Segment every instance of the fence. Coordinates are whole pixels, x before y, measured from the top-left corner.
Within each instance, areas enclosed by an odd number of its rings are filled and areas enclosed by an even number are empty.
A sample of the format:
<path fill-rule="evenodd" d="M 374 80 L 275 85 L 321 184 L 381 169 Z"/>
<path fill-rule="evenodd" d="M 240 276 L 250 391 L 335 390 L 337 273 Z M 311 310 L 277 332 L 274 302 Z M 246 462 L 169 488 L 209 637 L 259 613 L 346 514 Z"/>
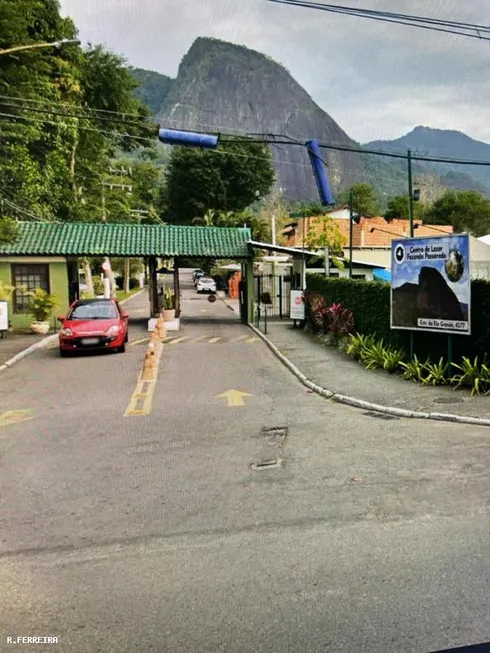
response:
<path fill-rule="evenodd" d="M 268 318 L 278 318 L 280 319 L 289 318 L 290 310 L 290 302 L 291 276 L 267 274 L 254 275 L 254 301 L 259 307 L 259 315 L 264 312 L 264 304 L 260 301 L 263 295 L 269 295 L 271 303 L 267 305 L 267 314 Z"/>

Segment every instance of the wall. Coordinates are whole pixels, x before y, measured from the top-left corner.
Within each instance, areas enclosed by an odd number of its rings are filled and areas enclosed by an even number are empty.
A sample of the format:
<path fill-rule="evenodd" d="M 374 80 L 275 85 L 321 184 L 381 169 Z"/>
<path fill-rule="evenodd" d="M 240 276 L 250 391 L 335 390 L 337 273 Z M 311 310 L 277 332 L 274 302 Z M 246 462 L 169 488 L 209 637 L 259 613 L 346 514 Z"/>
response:
<path fill-rule="evenodd" d="M 26 257 L 2 257 L 0 260 L 0 280 L 7 285 L 12 285 L 11 263 L 27 264 L 32 263 L 44 264 L 49 263 L 49 273 L 50 291 L 57 297 L 57 305 L 53 311 L 50 321 L 53 325 L 56 316 L 66 311 L 69 305 L 69 294 L 67 264 L 65 260 L 61 258 L 53 259 Z M 9 320 L 13 329 L 27 329 L 33 320 L 32 316 L 28 314 L 17 314 L 13 312 L 11 304 L 9 307 Z"/>

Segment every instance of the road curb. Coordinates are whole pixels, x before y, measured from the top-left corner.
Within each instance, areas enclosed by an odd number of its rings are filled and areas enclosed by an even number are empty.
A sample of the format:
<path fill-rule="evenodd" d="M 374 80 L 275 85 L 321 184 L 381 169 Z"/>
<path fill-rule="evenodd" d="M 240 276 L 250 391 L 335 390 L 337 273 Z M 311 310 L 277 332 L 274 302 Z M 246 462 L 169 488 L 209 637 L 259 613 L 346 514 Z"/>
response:
<path fill-rule="evenodd" d="M 0 366 L 0 372 L 10 368 L 16 363 L 37 350 L 40 349 L 49 344 L 58 338 L 58 333 L 54 333 L 28 347 L 17 354 Z M 141 294 L 145 290 L 144 288 L 118 303 L 121 305 Z"/>
<path fill-rule="evenodd" d="M 346 395 L 334 392 L 323 387 L 313 382 L 295 365 L 288 359 L 270 339 L 253 325 L 249 323 L 248 326 L 269 348 L 284 365 L 307 387 L 316 393 L 335 402 L 344 404 L 353 407 L 397 417 L 417 419 L 425 419 L 448 422 L 490 427 L 490 419 L 446 413 L 413 411 L 374 403 Z"/>
<path fill-rule="evenodd" d="M 16 363 L 32 353 L 37 350 L 52 342 L 58 337 L 57 332 L 35 343 L 17 354 L 0 366 L 0 372 L 11 367 Z"/>

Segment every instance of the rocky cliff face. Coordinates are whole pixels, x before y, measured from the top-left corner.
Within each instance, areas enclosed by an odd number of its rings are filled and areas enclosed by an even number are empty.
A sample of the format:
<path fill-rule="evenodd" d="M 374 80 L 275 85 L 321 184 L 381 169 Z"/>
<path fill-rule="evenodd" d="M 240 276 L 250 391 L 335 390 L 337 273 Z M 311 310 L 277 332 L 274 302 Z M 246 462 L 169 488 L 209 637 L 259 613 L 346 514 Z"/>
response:
<path fill-rule="evenodd" d="M 241 46 L 209 38 L 198 38 L 181 62 L 176 80 L 174 80 L 157 116 L 161 125 L 169 128 L 244 134 L 259 133 L 290 135 L 303 141 L 313 138 L 334 144 L 356 145 L 329 115 L 321 109 L 283 67 L 264 55 Z M 271 147 L 278 181 L 276 186 L 284 188 L 284 198 L 319 200 L 308 155 L 305 148 L 294 145 Z M 334 188 L 341 189 L 356 181 L 363 180 L 364 168 L 360 155 L 323 150 L 324 160 L 328 163 L 330 180 Z"/>

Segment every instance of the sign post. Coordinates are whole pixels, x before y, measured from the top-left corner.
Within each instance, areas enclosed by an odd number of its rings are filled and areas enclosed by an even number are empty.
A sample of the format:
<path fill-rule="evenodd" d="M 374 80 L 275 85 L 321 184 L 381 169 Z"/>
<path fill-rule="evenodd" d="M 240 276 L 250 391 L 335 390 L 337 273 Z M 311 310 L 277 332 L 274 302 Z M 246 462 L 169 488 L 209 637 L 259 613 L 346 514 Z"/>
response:
<path fill-rule="evenodd" d="M 471 297 L 469 243 L 469 238 L 467 234 L 392 240 L 391 287 L 391 328 L 409 330 L 413 332 L 424 331 L 444 333 L 448 334 L 448 361 L 452 362 L 452 334 L 471 335 Z"/>

